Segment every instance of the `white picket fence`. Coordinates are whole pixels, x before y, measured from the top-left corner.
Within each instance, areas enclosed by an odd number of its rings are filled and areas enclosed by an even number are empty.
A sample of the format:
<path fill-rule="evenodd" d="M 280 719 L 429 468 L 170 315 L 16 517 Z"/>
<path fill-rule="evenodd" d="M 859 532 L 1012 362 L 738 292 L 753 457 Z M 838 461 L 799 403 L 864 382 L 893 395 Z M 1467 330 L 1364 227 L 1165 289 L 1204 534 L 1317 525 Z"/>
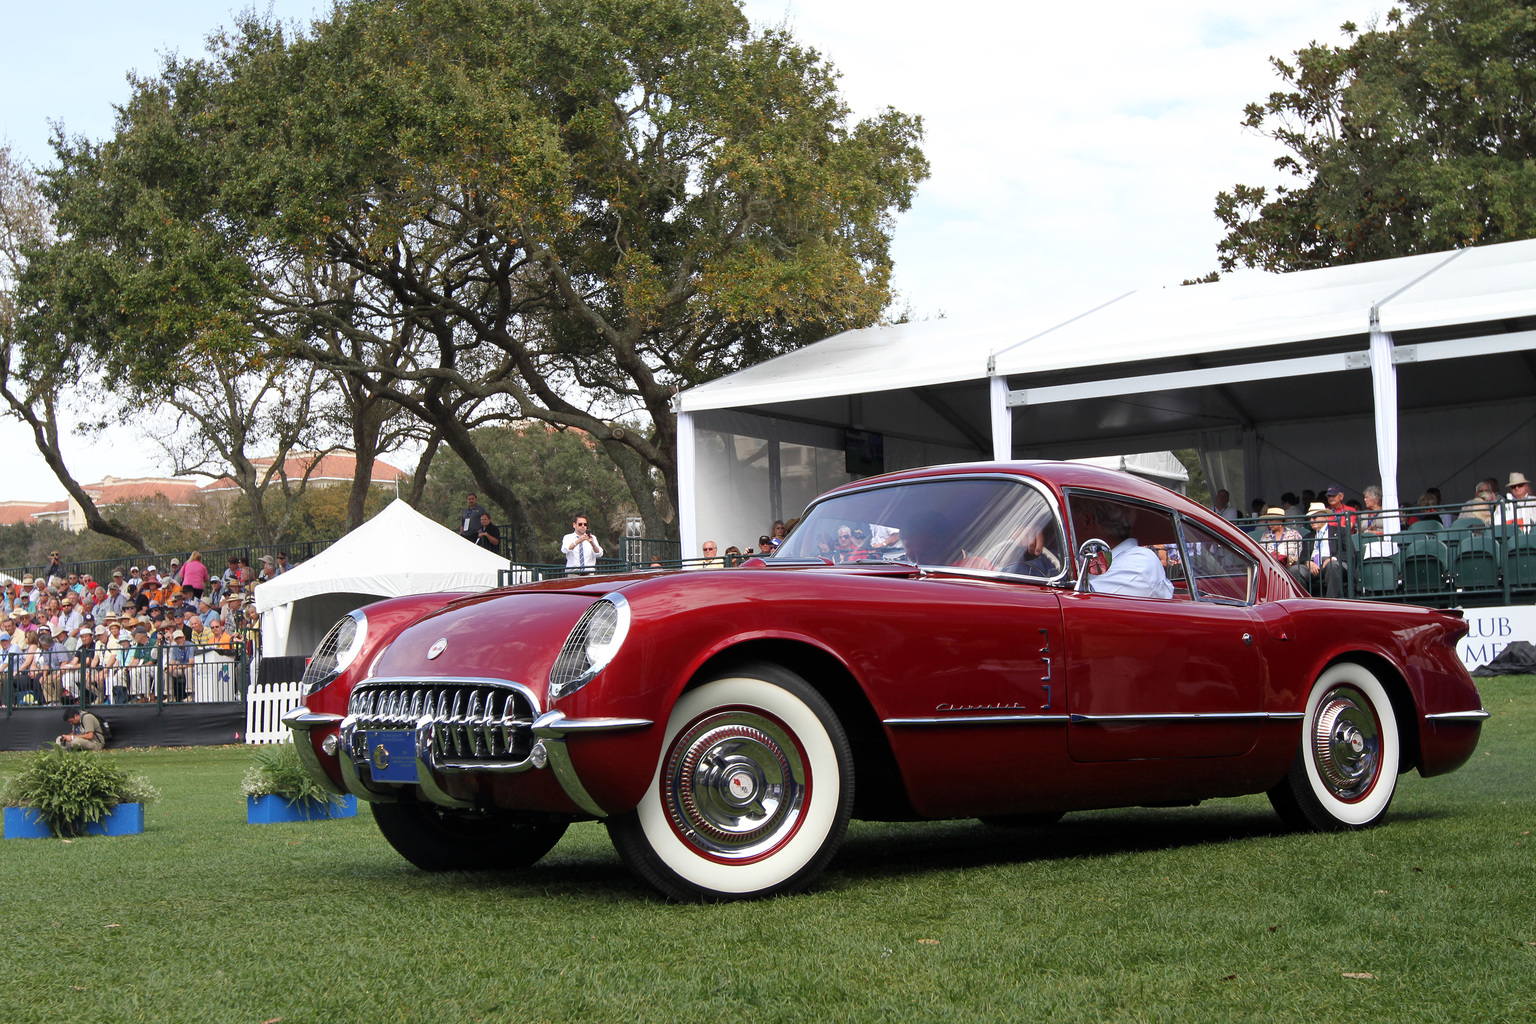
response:
<path fill-rule="evenodd" d="M 303 702 L 303 685 L 299 682 L 253 683 L 248 689 L 246 725 L 246 744 L 271 744 L 285 742 L 291 734 L 281 721 L 281 716 Z"/>

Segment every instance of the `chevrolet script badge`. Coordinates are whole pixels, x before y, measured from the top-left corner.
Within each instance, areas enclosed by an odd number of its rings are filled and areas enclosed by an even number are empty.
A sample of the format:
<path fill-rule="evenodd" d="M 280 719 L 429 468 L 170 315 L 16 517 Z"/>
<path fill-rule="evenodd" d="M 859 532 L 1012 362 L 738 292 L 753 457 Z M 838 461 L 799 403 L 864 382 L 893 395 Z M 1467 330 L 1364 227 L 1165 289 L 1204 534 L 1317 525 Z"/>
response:
<path fill-rule="evenodd" d="M 446 637 L 437 640 L 432 644 L 427 653 L 428 660 L 436 659 L 445 650 L 447 643 Z"/>

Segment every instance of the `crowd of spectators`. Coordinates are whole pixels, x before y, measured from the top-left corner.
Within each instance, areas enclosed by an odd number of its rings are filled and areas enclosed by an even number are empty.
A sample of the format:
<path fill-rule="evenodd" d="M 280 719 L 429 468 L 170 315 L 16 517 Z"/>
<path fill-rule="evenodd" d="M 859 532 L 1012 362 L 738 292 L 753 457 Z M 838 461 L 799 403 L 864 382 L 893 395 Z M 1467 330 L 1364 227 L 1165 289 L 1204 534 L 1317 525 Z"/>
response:
<path fill-rule="evenodd" d="M 731 545 L 721 552 L 714 540 L 705 541 L 702 546 L 703 559 L 698 568 L 721 568 L 736 567 L 746 560 L 755 557 L 765 557 L 775 552 L 785 539 L 788 533 L 800 520 L 796 518 L 788 521 L 775 520 L 767 532 L 759 535 L 756 545 Z M 828 556 L 839 562 L 853 560 L 857 557 L 868 557 L 867 548 L 856 554 L 851 542 L 839 553 L 828 546 Z"/>
<path fill-rule="evenodd" d="M 1493 476 L 1480 480 L 1465 503 L 1446 502 L 1439 488 L 1427 488 L 1413 503 L 1397 510 L 1383 510 L 1381 488 L 1375 484 L 1365 488 L 1358 499 L 1349 498 L 1338 485 L 1282 495 L 1279 504 L 1271 505 L 1263 498 L 1253 499 L 1251 517 L 1241 517 L 1231 505 L 1229 492 L 1219 489 L 1211 508 L 1235 524 L 1251 531 L 1260 544 L 1283 565 L 1301 585 L 1330 597 L 1341 596 L 1351 544 L 1382 545 L 1381 536 L 1408 529 L 1427 519 L 1442 529 L 1471 520 L 1484 526 L 1507 526 L 1527 533 L 1536 527 L 1536 499 L 1530 495 L 1530 482 L 1522 472 L 1512 472 L 1503 488 Z"/>
<path fill-rule="evenodd" d="M 256 586 L 290 569 L 286 553 L 260 558 L 255 566 L 240 556 L 229 558 L 224 572 L 215 574 L 194 551 L 184 563 L 173 557 L 165 567 L 131 564 L 114 570 L 107 581 L 67 569 L 56 550 L 44 571 L 0 588 L 0 701 L 21 704 L 79 704 L 211 699 L 196 693 L 199 680 L 228 679 L 228 675 L 198 671 L 203 664 L 226 664 L 259 648 L 260 620 L 252 597 Z"/>

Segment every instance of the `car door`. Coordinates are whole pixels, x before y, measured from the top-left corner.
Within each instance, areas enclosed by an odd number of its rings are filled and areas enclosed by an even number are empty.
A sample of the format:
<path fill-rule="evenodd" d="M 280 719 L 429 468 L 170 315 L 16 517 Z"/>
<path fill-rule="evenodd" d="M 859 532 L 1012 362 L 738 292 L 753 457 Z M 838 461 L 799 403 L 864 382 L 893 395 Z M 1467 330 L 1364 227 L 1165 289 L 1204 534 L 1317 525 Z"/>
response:
<path fill-rule="evenodd" d="M 1250 608 L 1253 566 L 1225 546 L 1217 556 L 1214 537 L 1203 531 L 1189 544 L 1181 544 L 1175 517 L 1168 510 L 1137 503 L 1119 502 L 1134 506 L 1135 539 L 1144 545 L 1168 545 L 1175 584 L 1172 598 L 1082 591 L 1062 595 L 1069 696 L 1068 748 L 1074 762 L 1097 762 L 1152 758 L 1222 757 L 1243 754 L 1253 746 L 1263 720 L 1265 631 Z M 1248 579 L 1242 598 L 1235 598 L 1237 579 Z M 1116 502 L 1108 496 L 1092 496 L 1093 502 Z M 1210 594 L 1200 589 L 1208 581 Z"/>

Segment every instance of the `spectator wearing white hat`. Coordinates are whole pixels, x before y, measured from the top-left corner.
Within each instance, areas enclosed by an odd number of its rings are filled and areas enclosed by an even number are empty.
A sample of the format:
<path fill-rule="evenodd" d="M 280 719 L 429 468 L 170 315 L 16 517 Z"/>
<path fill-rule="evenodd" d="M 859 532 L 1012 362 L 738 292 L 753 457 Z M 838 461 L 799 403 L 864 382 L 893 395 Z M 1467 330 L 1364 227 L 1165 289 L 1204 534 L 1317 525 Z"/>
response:
<path fill-rule="evenodd" d="M 1507 495 L 1494 510 L 1494 524 L 1513 526 L 1524 532 L 1531 532 L 1536 525 L 1536 498 L 1532 498 L 1529 479 L 1521 472 L 1511 472 L 1507 489 Z"/>
<path fill-rule="evenodd" d="M 166 651 L 166 669 L 170 684 L 172 699 L 178 702 L 186 701 L 191 695 L 188 684 L 191 678 L 193 656 L 196 648 L 188 639 L 184 630 L 178 627 L 170 632 L 170 641 Z"/>

